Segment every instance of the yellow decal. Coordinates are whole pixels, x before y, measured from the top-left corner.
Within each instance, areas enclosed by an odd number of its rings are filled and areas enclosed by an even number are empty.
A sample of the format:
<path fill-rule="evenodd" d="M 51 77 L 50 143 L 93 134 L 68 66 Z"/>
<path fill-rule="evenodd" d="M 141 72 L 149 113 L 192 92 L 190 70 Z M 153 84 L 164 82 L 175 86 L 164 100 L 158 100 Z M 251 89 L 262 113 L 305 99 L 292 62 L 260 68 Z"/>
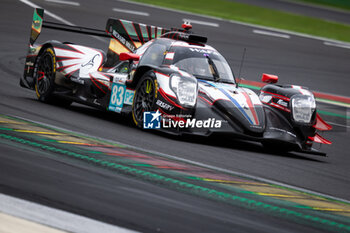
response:
<path fill-rule="evenodd" d="M 56 60 L 54 51 L 50 48 L 48 48 L 47 51 L 48 52 L 52 54 L 53 64 L 53 72 L 56 72 Z"/>
<path fill-rule="evenodd" d="M 40 95 L 38 90 L 37 83 L 35 83 L 35 91 L 38 99 L 39 97 L 40 99 Z"/>
<path fill-rule="evenodd" d="M 110 40 L 109 49 L 110 50 L 114 52 L 114 53 L 119 54 L 123 52 L 131 52 L 126 48 L 118 41 L 113 38 Z"/>
<path fill-rule="evenodd" d="M 143 44 L 139 42 L 134 42 L 135 46 L 138 48 Z"/>
<path fill-rule="evenodd" d="M 152 86 L 149 80 L 147 80 L 146 83 L 146 93 L 149 94 L 151 92 L 152 88 Z"/>
<path fill-rule="evenodd" d="M 157 80 L 154 80 L 155 88 L 155 95 L 154 93 L 155 97 L 156 99 L 157 97 L 158 89 L 158 85 Z"/>

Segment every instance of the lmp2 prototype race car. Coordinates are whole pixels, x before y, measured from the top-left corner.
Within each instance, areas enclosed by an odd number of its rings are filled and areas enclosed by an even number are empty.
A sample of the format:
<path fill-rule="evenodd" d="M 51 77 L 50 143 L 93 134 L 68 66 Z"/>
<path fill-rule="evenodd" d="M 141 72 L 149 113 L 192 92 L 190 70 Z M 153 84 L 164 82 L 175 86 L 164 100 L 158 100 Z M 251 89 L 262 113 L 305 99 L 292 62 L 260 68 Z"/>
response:
<path fill-rule="evenodd" d="M 191 33 L 191 24 L 185 22 L 180 29 L 169 29 L 113 18 L 107 20 L 106 31 L 66 25 L 43 21 L 44 9 L 35 9 L 33 19 L 28 54 L 26 58 L 24 75 L 19 82 L 22 87 L 34 89 L 39 101 L 67 105 L 75 102 L 118 113 L 131 115 L 136 126 L 145 129 L 156 129 L 175 134 L 188 134 L 208 136 L 214 134 L 223 134 L 233 138 L 241 138 L 260 142 L 267 147 L 277 147 L 282 145 L 284 149 L 320 155 L 326 155 L 311 147 L 314 142 L 328 144 L 332 143 L 320 136 L 317 131 L 331 130 L 331 126 L 324 122 L 317 113 L 315 99 L 311 91 L 303 87 L 291 85 L 275 85 L 279 78 L 275 75 L 263 74 L 261 80 L 267 84 L 260 91 L 259 95 L 249 89 L 240 87 L 228 63 L 218 51 L 206 44 L 208 38 Z M 41 32 L 42 27 L 111 38 L 107 55 L 100 50 L 68 42 L 48 41 L 38 45 L 34 44 Z"/>

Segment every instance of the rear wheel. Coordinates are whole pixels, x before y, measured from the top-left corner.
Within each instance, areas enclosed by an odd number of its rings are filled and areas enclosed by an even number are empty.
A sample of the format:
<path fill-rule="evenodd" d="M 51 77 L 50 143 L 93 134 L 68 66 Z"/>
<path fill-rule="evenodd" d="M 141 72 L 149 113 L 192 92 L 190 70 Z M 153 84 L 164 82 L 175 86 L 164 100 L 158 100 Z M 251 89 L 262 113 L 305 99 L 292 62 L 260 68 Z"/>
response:
<path fill-rule="evenodd" d="M 37 97 L 41 101 L 47 103 L 58 104 L 56 105 L 66 106 L 71 105 L 72 101 L 52 96 L 55 88 L 54 80 L 55 82 L 56 68 L 56 58 L 53 49 L 50 47 L 44 50 L 42 54 L 38 58 L 36 65 L 35 80 L 35 89 Z"/>
<path fill-rule="evenodd" d="M 36 66 L 35 89 L 38 99 L 43 102 L 49 102 L 50 99 L 52 99 L 52 94 L 54 87 L 54 78 L 56 70 L 55 55 L 52 49 L 53 48 L 47 48 L 39 57 Z"/>
<path fill-rule="evenodd" d="M 151 72 L 146 72 L 143 76 L 137 86 L 135 92 L 132 109 L 132 115 L 134 122 L 136 126 L 141 128 L 143 125 L 143 119 L 144 115 L 143 113 L 147 111 L 154 111 L 155 109 L 155 102 L 157 94 L 157 83 Z"/>

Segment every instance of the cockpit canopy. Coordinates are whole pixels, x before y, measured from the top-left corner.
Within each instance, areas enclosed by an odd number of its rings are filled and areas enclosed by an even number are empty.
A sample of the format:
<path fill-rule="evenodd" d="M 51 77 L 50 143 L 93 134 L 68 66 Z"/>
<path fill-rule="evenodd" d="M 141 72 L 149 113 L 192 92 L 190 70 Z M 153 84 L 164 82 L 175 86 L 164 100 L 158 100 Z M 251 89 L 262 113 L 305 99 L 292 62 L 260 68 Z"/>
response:
<path fill-rule="evenodd" d="M 153 65 L 151 66 L 173 65 L 197 78 L 202 79 L 234 83 L 235 81 L 233 74 L 227 62 L 222 55 L 213 48 L 207 45 L 198 45 L 180 41 L 174 41 L 170 39 L 161 38 L 147 43 L 140 47 L 136 52 L 137 54 L 141 55 L 140 64 L 138 65 Z"/>

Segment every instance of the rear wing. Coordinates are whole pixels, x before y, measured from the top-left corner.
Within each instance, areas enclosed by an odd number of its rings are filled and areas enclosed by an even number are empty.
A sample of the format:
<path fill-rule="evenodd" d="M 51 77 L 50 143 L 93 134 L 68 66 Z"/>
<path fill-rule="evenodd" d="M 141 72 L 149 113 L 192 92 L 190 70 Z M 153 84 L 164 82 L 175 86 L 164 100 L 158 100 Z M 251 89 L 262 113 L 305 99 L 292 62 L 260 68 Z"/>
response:
<path fill-rule="evenodd" d="M 59 30 L 83 34 L 110 38 L 110 35 L 109 35 L 103 30 L 96 29 L 78 26 L 74 26 L 58 23 L 46 21 L 44 21 L 44 9 L 39 8 L 35 8 L 34 11 L 32 25 L 30 37 L 30 45 L 34 45 L 35 42 L 39 36 L 42 30 L 42 28 L 46 28 L 50 29 Z"/>
<path fill-rule="evenodd" d="M 119 54 L 125 52 L 133 52 L 139 47 L 145 43 L 153 39 L 161 37 L 163 34 L 172 31 L 169 29 L 143 24 L 121 19 L 110 18 L 107 22 L 106 27 L 106 32 L 113 38 L 111 38 L 107 55 L 107 61 L 104 67 L 111 67 L 119 62 Z"/>
<path fill-rule="evenodd" d="M 143 44 L 155 38 L 159 38 L 164 34 L 170 32 L 178 32 L 185 31 L 182 29 L 167 29 L 160 27 L 143 24 L 121 19 L 108 18 L 105 30 L 101 30 L 92 28 L 77 26 L 73 26 L 54 22 L 44 21 L 44 9 L 36 8 L 34 10 L 27 56 L 26 58 L 24 74 L 20 83 L 22 87 L 33 88 L 34 63 L 39 51 L 40 47 L 34 45 L 41 33 L 43 28 L 83 34 L 110 38 L 110 41 L 107 54 L 107 60 L 103 67 L 108 68 L 115 66 L 119 61 L 119 54 L 123 52 L 133 52 Z"/>
<path fill-rule="evenodd" d="M 43 22 L 44 10 L 38 8 L 34 10 L 32 25 L 31 29 L 30 40 L 30 45 L 32 45 L 34 44 L 36 40 L 39 36 L 41 32 Z"/>
<path fill-rule="evenodd" d="M 182 29 L 172 28 L 168 29 L 161 27 L 143 24 L 126 20 L 120 19 L 109 18 L 106 25 L 106 32 L 113 38 L 111 38 L 107 55 L 107 61 L 104 67 L 112 67 L 119 62 L 119 57 L 120 53 L 127 52 L 134 52 L 137 48 L 151 40 L 157 38 L 163 37 L 170 38 L 192 42 L 197 43 L 207 43 L 207 38 L 202 36 L 194 35 L 190 30 L 192 27 L 189 22 L 185 22 L 182 26 Z"/>
<path fill-rule="evenodd" d="M 43 28 L 66 31 L 71 32 L 84 34 L 102 37 L 112 38 L 104 30 L 100 30 L 91 28 L 77 26 L 73 26 L 59 23 L 44 21 L 44 9 L 36 8 L 34 11 L 33 15 L 29 41 L 26 59 L 25 63 L 24 74 L 20 81 L 20 86 L 32 89 L 34 88 L 34 67 L 36 58 L 39 53 L 41 46 L 36 46 L 34 45 L 41 33 Z"/>
<path fill-rule="evenodd" d="M 134 51 L 143 44 L 155 38 L 158 38 L 165 33 L 172 31 L 182 31 L 182 29 L 167 29 L 160 27 L 143 24 L 121 19 L 109 18 L 106 24 L 106 30 L 101 30 L 92 28 L 77 26 L 73 26 L 54 22 L 44 21 L 44 9 L 36 8 L 34 11 L 32 24 L 29 45 L 29 52 L 38 38 L 43 28 L 83 34 L 110 38 L 110 40 L 105 67 L 111 67 L 119 62 L 119 54 L 123 52 L 132 52 Z"/>

